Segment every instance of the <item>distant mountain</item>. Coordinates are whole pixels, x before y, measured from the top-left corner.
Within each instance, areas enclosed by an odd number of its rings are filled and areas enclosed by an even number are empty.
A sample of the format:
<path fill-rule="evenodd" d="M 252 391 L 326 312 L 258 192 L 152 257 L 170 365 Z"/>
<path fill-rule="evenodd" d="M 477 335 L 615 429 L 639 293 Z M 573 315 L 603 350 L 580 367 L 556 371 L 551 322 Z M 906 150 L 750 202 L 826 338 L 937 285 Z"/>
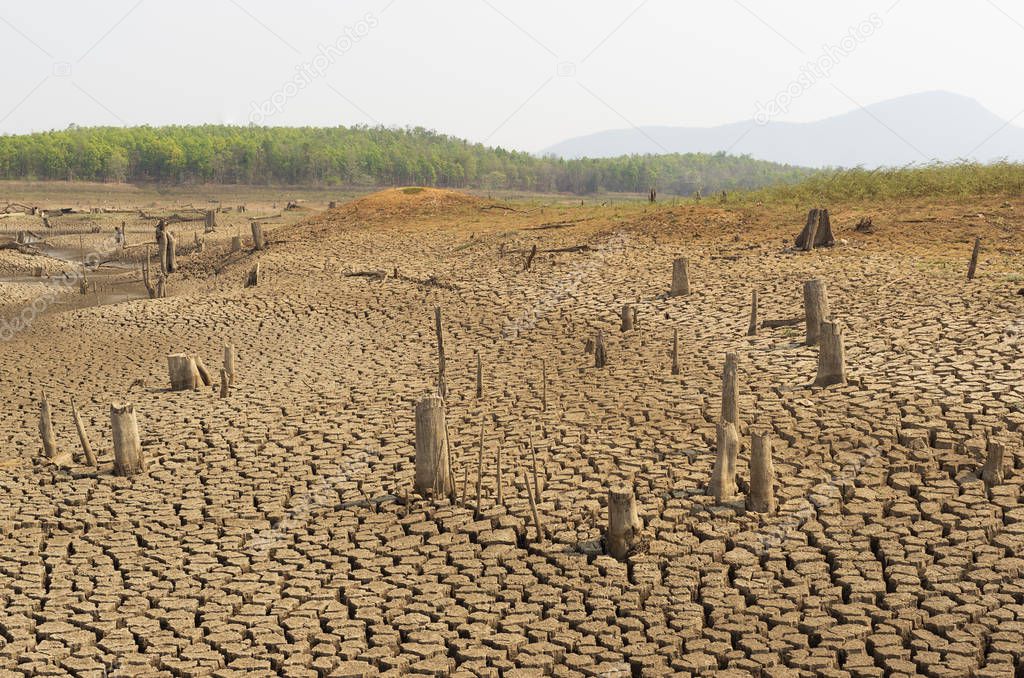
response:
<path fill-rule="evenodd" d="M 946 92 L 928 92 L 890 100 L 812 123 L 791 123 L 771 121 L 761 126 L 754 120 L 708 128 L 656 127 L 612 130 L 570 139 L 546 149 L 543 153 L 568 158 L 593 157 L 613 157 L 630 154 L 711 153 L 722 151 L 785 164 L 809 167 L 900 166 L 912 163 L 949 162 L 966 159 L 984 162 L 1000 159 L 1024 160 L 1024 129 L 1011 125 L 970 98 Z"/>

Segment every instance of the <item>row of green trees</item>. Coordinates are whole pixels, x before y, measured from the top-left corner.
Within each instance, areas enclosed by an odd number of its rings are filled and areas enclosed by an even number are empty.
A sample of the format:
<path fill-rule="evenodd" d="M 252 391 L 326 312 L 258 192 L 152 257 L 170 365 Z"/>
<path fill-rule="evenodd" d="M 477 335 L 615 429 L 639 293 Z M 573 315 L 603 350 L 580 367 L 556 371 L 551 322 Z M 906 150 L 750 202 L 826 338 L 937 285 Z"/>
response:
<path fill-rule="evenodd" d="M 472 143 L 421 128 L 347 127 L 317 128 L 205 126 L 69 128 L 65 130 L 23 135 L 0 136 L 0 179 L 70 180 L 116 182 L 208 183 L 267 185 L 414 185 L 590 194 L 601 192 L 645 192 L 652 185 L 664 193 L 684 195 L 760 187 L 799 180 L 810 172 L 804 169 L 724 154 L 684 154 L 572 160 L 536 156 Z"/>

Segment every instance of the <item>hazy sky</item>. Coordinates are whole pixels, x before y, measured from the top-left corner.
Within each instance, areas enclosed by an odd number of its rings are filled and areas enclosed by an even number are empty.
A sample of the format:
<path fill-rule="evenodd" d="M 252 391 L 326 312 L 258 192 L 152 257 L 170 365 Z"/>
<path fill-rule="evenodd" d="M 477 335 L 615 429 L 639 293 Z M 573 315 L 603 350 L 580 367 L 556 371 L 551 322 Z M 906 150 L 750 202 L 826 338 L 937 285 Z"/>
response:
<path fill-rule="evenodd" d="M 635 125 L 711 125 L 754 118 L 758 102 L 769 102 L 788 89 L 798 95 L 773 120 L 811 121 L 904 94 L 941 89 L 973 97 L 1007 120 L 1024 111 L 1024 63 L 1018 47 L 1024 42 L 1024 8 L 1009 0 L 854 0 L 849 2 L 725 0 L 694 2 L 663 0 L 517 0 L 349 0 L 334 2 L 307 0 L 104 0 L 0 0 L 0 133 L 15 133 L 83 125 L 125 125 L 217 122 L 298 125 L 374 124 L 423 126 L 477 141 L 534 152 L 570 136 Z M 827 63 L 830 73 L 798 81 L 807 62 Z M 849 39 L 843 42 L 859 26 L 874 28 Z"/>

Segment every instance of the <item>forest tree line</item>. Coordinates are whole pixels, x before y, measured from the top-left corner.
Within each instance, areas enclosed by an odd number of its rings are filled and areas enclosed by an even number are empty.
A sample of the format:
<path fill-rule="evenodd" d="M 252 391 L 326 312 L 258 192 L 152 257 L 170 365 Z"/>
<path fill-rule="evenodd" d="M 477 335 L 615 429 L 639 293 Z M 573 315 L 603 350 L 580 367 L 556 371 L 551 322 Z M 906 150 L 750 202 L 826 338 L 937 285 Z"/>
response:
<path fill-rule="evenodd" d="M 813 173 L 807 169 L 725 154 L 676 154 L 566 160 L 476 144 L 421 128 L 349 127 L 246 127 L 219 125 L 149 127 L 77 127 L 41 133 L 0 136 L 0 179 L 13 179 L 183 184 L 206 183 L 262 185 L 359 186 L 420 185 L 439 187 L 591 194 L 603 192 L 645 192 L 653 186 L 663 193 L 685 195 L 761 187 L 798 181 Z"/>

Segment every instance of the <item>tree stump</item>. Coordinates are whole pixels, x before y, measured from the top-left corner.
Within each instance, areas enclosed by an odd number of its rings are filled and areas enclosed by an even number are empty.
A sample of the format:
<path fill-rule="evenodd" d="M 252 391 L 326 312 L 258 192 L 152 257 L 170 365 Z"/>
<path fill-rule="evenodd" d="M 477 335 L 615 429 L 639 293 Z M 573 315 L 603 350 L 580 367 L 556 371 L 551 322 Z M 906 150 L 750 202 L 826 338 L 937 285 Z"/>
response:
<path fill-rule="evenodd" d="M 730 423 L 739 428 L 739 423 L 738 401 L 739 399 L 737 374 L 738 364 L 738 356 L 734 353 L 727 353 L 723 373 L 723 378 L 721 412 L 721 421 Z"/>
<path fill-rule="evenodd" d="M 97 466 L 97 461 L 87 436 L 84 424 L 78 411 L 74 397 L 71 398 L 72 415 L 87 464 L 94 467 Z"/>
<path fill-rule="evenodd" d="M 247 275 L 244 286 L 246 288 L 251 288 L 259 285 L 260 279 L 261 277 L 260 262 L 257 261 Z"/>
<path fill-rule="evenodd" d="M 258 221 L 251 221 L 251 230 L 253 239 L 254 249 L 258 251 L 265 249 L 265 243 L 262 226 Z"/>
<path fill-rule="evenodd" d="M 835 239 L 831 227 L 829 209 L 820 209 L 818 217 L 818 225 L 815 236 L 814 243 L 814 247 L 833 247 L 835 244 Z"/>
<path fill-rule="evenodd" d="M 196 386 L 197 368 L 194 360 L 191 356 L 184 354 L 171 354 L 167 356 L 169 378 L 172 391 L 178 391 L 193 390 Z"/>
<path fill-rule="evenodd" d="M 979 236 L 975 241 L 972 253 L 968 270 L 967 278 L 970 282 L 975 278 L 981 247 L 981 240 Z"/>
<path fill-rule="evenodd" d="M 739 448 L 739 440 L 736 426 L 732 423 L 723 421 L 717 425 L 717 435 L 716 458 L 709 483 L 708 494 L 714 497 L 717 504 L 722 504 L 735 500 L 738 494 L 738 488 L 736 482 L 736 465 Z"/>
<path fill-rule="evenodd" d="M 241 236 L 237 235 L 232 237 L 231 241 L 230 252 L 233 253 L 241 251 L 242 247 L 242 240 Z"/>
<path fill-rule="evenodd" d="M 210 233 L 216 230 L 216 214 L 215 210 L 207 210 L 205 214 L 204 233 Z"/>
<path fill-rule="evenodd" d="M 230 377 L 224 368 L 220 368 L 220 386 L 219 397 L 223 399 L 229 397 L 230 385 Z"/>
<path fill-rule="evenodd" d="M 809 211 L 806 224 L 804 228 L 795 241 L 795 249 L 807 251 L 813 250 L 819 224 L 819 211 L 816 207 Z"/>
<path fill-rule="evenodd" d="M 224 346 L 223 353 L 223 370 L 227 375 L 229 379 L 229 385 L 234 385 L 235 381 L 235 348 L 233 344 L 228 344 Z"/>
<path fill-rule="evenodd" d="M 672 375 L 677 375 L 680 373 L 679 360 L 679 351 L 678 328 L 673 328 L 673 338 L 671 354 L 672 362 L 671 371 Z"/>
<path fill-rule="evenodd" d="M 53 428 L 51 416 L 51 408 L 45 393 L 40 396 L 39 406 L 40 410 L 39 429 L 43 451 L 47 459 L 54 460 L 58 455 L 58 451 L 55 433 Z"/>
<path fill-rule="evenodd" d="M 625 560 L 632 549 L 639 535 L 643 528 L 643 524 L 638 515 L 634 493 L 632 488 L 622 486 L 609 488 L 608 501 L 608 523 L 605 541 L 608 554 L 620 561 Z"/>
<path fill-rule="evenodd" d="M 756 290 L 753 290 L 751 297 L 751 310 L 749 323 L 747 332 L 747 336 L 757 336 L 759 324 L 758 317 L 758 294 Z"/>
<path fill-rule="evenodd" d="M 752 511 L 762 513 L 774 513 L 777 507 L 774 491 L 775 475 L 772 456 L 772 440 L 770 434 L 763 432 L 754 432 L 752 436 L 752 442 L 750 462 L 750 489 L 748 499 L 748 508 Z"/>
<path fill-rule="evenodd" d="M 430 395 L 419 401 L 415 409 L 415 475 L 414 490 L 424 496 L 432 496 L 436 498 L 451 496 L 454 491 L 445 417 L 444 399 L 438 395 Z"/>
<path fill-rule="evenodd" d="M 114 473 L 119 476 L 131 476 L 145 470 L 146 462 L 142 452 L 141 443 L 133 404 L 122 405 L 111 405 L 110 413 L 114 453 Z"/>
<path fill-rule="evenodd" d="M 830 310 L 825 283 L 819 279 L 812 279 L 804 283 L 804 302 L 806 321 L 806 336 L 805 343 L 809 346 L 817 344 L 819 340 L 821 323 L 829 318 Z"/>
<path fill-rule="evenodd" d="M 166 231 L 165 236 L 166 258 L 167 264 L 166 269 L 166 273 L 173 273 L 177 271 L 176 258 L 176 239 L 170 231 Z"/>
<path fill-rule="evenodd" d="M 197 373 L 203 385 L 204 386 L 208 387 L 212 385 L 212 376 L 200 357 L 195 357 L 194 359 Z"/>
<path fill-rule="evenodd" d="M 595 337 L 594 346 L 595 368 L 605 368 L 607 361 L 607 357 L 605 343 L 602 330 L 598 330 Z"/>
<path fill-rule="evenodd" d="M 688 259 L 684 258 L 678 258 L 673 261 L 672 283 L 670 293 L 671 297 L 690 295 L 690 289 L 688 271 Z"/>
<path fill-rule="evenodd" d="M 982 470 L 981 476 L 986 486 L 990 488 L 1003 483 L 1005 479 L 1004 466 L 1005 446 L 1001 443 L 994 441 L 990 441 L 988 445 L 986 461 Z"/>
<path fill-rule="evenodd" d="M 819 338 L 819 348 L 818 371 L 814 386 L 823 387 L 839 384 L 846 384 L 847 378 L 845 363 L 845 350 L 841 327 L 838 322 L 825 320 L 821 324 L 821 334 Z"/>
<path fill-rule="evenodd" d="M 621 308 L 621 322 L 620 331 L 623 332 L 632 331 L 634 327 L 635 315 L 635 310 L 633 306 L 628 303 Z"/>

